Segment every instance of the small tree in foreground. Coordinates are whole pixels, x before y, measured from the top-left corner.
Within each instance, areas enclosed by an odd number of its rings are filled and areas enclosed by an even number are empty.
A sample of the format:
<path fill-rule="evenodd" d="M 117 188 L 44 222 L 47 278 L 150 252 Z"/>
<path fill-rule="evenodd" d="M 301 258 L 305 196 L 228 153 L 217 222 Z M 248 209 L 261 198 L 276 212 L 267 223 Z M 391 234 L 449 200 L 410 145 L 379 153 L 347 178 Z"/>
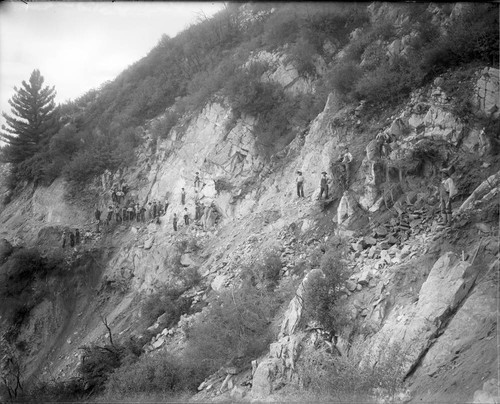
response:
<path fill-rule="evenodd" d="M 305 287 L 303 296 L 305 313 L 304 317 L 306 321 L 316 321 L 328 332 L 333 333 L 337 331 L 345 325 L 347 321 L 347 316 L 344 306 L 341 301 L 341 289 L 349 276 L 348 270 L 342 260 L 340 251 L 334 249 L 330 249 L 322 256 L 320 264 L 321 271 L 313 274 Z"/>

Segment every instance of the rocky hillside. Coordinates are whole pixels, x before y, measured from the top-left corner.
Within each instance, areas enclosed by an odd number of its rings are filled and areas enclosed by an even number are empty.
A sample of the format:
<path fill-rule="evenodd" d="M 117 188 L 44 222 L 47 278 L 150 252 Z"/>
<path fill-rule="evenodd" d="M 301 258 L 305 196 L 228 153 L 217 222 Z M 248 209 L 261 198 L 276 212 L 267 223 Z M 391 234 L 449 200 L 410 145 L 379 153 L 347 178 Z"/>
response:
<path fill-rule="evenodd" d="M 123 346 L 134 340 L 134 360 L 121 358 L 114 372 L 101 391 L 95 374 L 83 388 L 86 394 L 95 392 L 107 398 L 164 397 L 168 389 L 133 385 L 145 369 L 156 369 L 165 381 L 163 358 L 199 353 L 199 330 L 206 330 L 205 339 L 229 338 L 211 346 L 215 353 L 223 343 L 232 356 L 218 361 L 217 357 L 195 356 L 201 368 L 209 358 L 218 368 L 203 376 L 189 394 L 192 401 L 302 401 L 339 399 L 417 402 L 495 402 L 499 400 L 497 322 L 498 314 L 500 162 L 498 158 L 499 70 L 485 63 L 467 67 L 470 77 L 450 69 L 415 89 L 396 105 L 378 106 L 369 100 L 348 100 L 337 90 L 328 91 L 323 107 L 304 127 L 296 123 L 270 146 L 256 134 L 262 127 L 261 115 L 238 111 L 220 92 L 197 111 L 186 113 L 160 138 L 156 129 L 170 118 L 175 105 L 135 129 L 142 141 L 134 150 L 133 164 L 104 172 L 76 191 L 61 176 L 47 186 L 27 185 L 4 206 L 0 214 L 2 272 L 11 278 L 16 255 L 32 247 L 64 269 L 37 274 L 29 284 L 37 298 L 23 315 L 2 308 L 2 327 L 6 330 L 11 318 L 17 319 L 16 333 L 7 338 L 20 364 L 22 384 L 62 390 L 83 375 L 89 347 Z M 260 82 L 280 86 L 287 95 L 305 99 L 324 90 L 324 75 L 361 34 L 353 29 L 347 43 L 324 41 L 332 59 L 315 55 L 315 75 L 304 75 L 291 60 L 288 47 L 254 51 L 243 66 L 261 63 Z M 130 186 L 125 198 L 141 204 L 170 202 L 166 212 L 159 220 L 132 221 L 96 223 L 94 212 L 97 205 L 106 217 L 113 187 L 123 180 Z M 233 302 L 241 318 L 256 316 L 251 325 L 264 323 L 256 334 L 247 334 L 242 324 L 235 350 L 226 331 L 201 327 L 216 321 L 216 307 L 229 307 Z M 405 58 L 413 32 L 403 32 L 400 37 L 367 46 L 361 64 L 373 63 L 373 55 L 380 51 L 389 58 Z M 442 224 L 438 190 L 443 167 L 449 167 L 459 192 L 452 202 L 451 223 Z M 407 15 L 395 5 L 369 5 L 370 18 L 375 21 L 388 12 L 403 26 Z M 460 13 L 461 4 L 449 8 L 432 8 L 436 26 L 443 27 Z M 73 248 L 61 248 L 63 232 L 79 228 L 83 240 Z M 346 179 L 340 161 L 347 146 L 353 157 Z M 319 198 L 322 172 L 329 178 L 329 199 Z M 296 196 L 296 171 L 304 173 L 304 197 Z M 311 313 L 311 304 L 326 305 L 329 319 Z M 249 276 L 258 293 L 244 302 Z M 343 277 L 333 278 L 327 268 L 342 269 Z M 196 199 L 201 203 L 201 216 L 195 221 Z M 255 303 L 258 298 L 269 302 L 267 311 Z M 377 138 L 392 139 L 382 149 Z M 250 350 L 251 341 L 261 343 L 261 349 Z M 320 292 L 325 285 L 332 288 L 325 298 Z M 472 114 L 459 114 L 466 103 Z M 200 185 L 194 185 L 195 172 L 200 172 Z M 178 231 L 173 230 L 174 213 L 178 218 Z M 191 223 L 184 224 L 185 208 Z M 12 377 L 12 367 L 1 370 Z M 185 205 L 180 200 L 185 189 Z"/>

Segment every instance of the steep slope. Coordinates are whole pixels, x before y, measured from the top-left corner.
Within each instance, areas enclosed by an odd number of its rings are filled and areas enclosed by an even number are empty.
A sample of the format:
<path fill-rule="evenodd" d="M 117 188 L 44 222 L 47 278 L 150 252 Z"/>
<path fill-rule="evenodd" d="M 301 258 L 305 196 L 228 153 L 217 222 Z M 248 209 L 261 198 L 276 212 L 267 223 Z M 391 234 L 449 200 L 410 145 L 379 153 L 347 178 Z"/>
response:
<path fill-rule="evenodd" d="M 328 94 L 324 107 L 301 134 L 275 142 L 279 151 L 268 157 L 262 150 L 261 138 L 255 136 L 260 121 L 253 115 L 242 113 L 237 117 L 226 98 L 210 102 L 200 112 L 187 114 L 160 139 L 154 134 L 157 123 L 167 118 L 171 110 L 145 123 L 139 130 L 143 143 L 135 149 L 135 163 L 114 172 L 106 172 L 77 194 L 70 195 L 62 178 L 45 187 L 28 186 L 1 211 L 1 236 L 15 247 L 36 246 L 47 255 L 61 255 L 70 268 L 82 268 L 60 299 L 49 297 L 38 304 L 22 326 L 19 338 L 32 346 L 25 352 L 31 380 L 67 380 L 76 375 L 81 359 L 78 347 L 107 344 L 111 331 L 116 341 L 136 337 L 147 358 L 183 352 L 189 342 L 193 324 L 201 322 L 218 296 L 242 283 L 247 267 L 255 266 L 270 250 L 280 256 L 279 283 L 294 289 L 272 323 L 273 339 L 268 353 L 237 364 L 230 363 L 205 380 L 193 400 L 311 400 L 313 396 L 296 391 L 297 387 L 311 388 L 311 371 L 323 383 L 321 368 L 312 366 L 309 358 L 319 357 L 326 364 L 339 357 L 376 368 L 390 354 L 398 371 L 392 383 L 370 391 L 369 398 L 383 400 L 390 396 L 413 402 L 492 400 L 498 383 L 497 328 L 498 286 L 498 193 L 500 189 L 500 166 L 491 122 L 498 122 L 499 89 L 497 68 L 476 67 L 473 85 L 474 120 L 456 114 L 455 98 L 446 91 L 450 79 L 446 74 L 412 93 L 408 102 L 374 113 L 363 103 L 345 103 L 336 91 Z M 307 323 L 302 296 L 310 279 L 321 275 L 320 256 L 343 245 L 349 249 L 344 261 L 351 274 L 341 287 L 342 303 L 348 313 L 348 324 L 331 336 L 320 323 Z M 126 197 L 138 203 L 170 201 L 167 211 L 158 223 L 153 220 L 102 224 L 98 233 L 93 212 L 97 204 L 106 214 L 113 186 L 123 180 L 130 186 Z M 251 60 L 268 63 L 260 81 L 280 84 L 288 93 L 305 96 L 320 90 L 321 83 L 303 77 L 281 52 L 256 52 Z M 177 285 L 190 304 L 177 323 L 169 324 L 163 315 L 152 320 L 145 301 L 166 286 Z M 453 203 L 454 219 L 449 227 L 439 224 L 438 169 L 453 162 L 460 193 Z M 75 249 L 60 249 L 63 230 L 89 229 L 89 238 Z M 346 145 L 353 156 L 347 187 L 340 171 L 339 161 Z M 324 170 L 331 179 L 329 200 L 318 200 L 320 176 Z M 372 145 L 379 133 L 394 137 L 384 157 Z M 305 198 L 296 197 L 295 178 L 297 169 L 305 175 Z M 204 207 L 201 219 L 193 222 L 196 197 Z M 404 49 L 393 42 L 384 44 L 389 51 L 404 53 Z M 327 401 L 334 387 L 320 384 Z M 190 213 L 191 225 L 183 224 L 184 207 Z M 180 219 L 177 233 L 172 228 L 174 212 Z M 194 186 L 195 173 L 200 172 L 201 186 Z M 404 20 L 405 15 L 396 9 L 394 18 Z M 187 192 L 185 205 L 181 201 L 182 187 Z M 373 6 L 372 18 L 382 11 Z M 320 57 L 315 69 L 322 70 Z"/>

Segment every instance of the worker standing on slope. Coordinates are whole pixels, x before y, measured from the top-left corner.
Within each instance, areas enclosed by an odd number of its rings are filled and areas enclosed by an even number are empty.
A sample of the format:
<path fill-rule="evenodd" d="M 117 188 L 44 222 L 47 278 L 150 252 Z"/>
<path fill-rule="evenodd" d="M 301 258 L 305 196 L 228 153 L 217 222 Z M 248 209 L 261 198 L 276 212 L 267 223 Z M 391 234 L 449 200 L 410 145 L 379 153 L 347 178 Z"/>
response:
<path fill-rule="evenodd" d="M 297 189 L 297 193 L 298 197 L 304 197 L 304 192 L 303 188 L 304 178 L 301 171 L 297 171 L 296 183 Z"/>

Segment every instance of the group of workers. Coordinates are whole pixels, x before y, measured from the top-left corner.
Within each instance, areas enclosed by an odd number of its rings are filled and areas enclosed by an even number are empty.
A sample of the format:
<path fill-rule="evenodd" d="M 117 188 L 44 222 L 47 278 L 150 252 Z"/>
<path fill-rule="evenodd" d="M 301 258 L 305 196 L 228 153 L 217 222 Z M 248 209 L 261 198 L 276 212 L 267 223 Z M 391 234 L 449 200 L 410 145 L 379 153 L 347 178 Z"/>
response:
<path fill-rule="evenodd" d="M 441 181 L 439 185 L 439 194 L 441 217 L 438 223 L 449 224 L 452 218 L 452 214 L 451 201 L 457 193 L 457 188 L 450 172 L 451 168 L 441 168 Z M 391 143 L 395 140 L 394 136 L 386 133 L 379 133 L 376 137 L 367 147 L 367 155 L 368 161 L 372 164 L 379 158 L 388 158 L 391 152 Z M 345 146 L 338 161 L 340 169 L 339 176 L 345 192 L 349 187 L 351 171 L 351 164 L 353 157 L 348 148 Z M 330 180 L 327 176 L 327 172 L 323 171 L 320 180 L 320 189 L 318 199 L 328 199 L 329 195 L 329 184 Z M 300 199 L 304 197 L 304 177 L 302 171 L 297 171 L 296 186 L 297 195 Z M 370 170 L 373 171 L 373 165 Z"/>
<path fill-rule="evenodd" d="M 116 222 L 130 221 L 145 222 L 147 217 L 150 222 L 160 223 L 160 217 L 166 215 L 169 204 L 167 197 L 163 203 L 156 200 L 140 205 L 132 199 L 125 202 L 125 197 L 129 189 L 127 184 L 122 180 L 119 186 L 114 185 L 111 191 L 112 204 L 109 205 L 105 222 L 106 226 L 110 224 L 114 215 Z M 457 189 L 455 183 L 451 177 L 449 168 L 441 169 L 442 176 L 439 188 L 441 223 L 449 224 L 452 216 L 451 201 L 457 193 Z M 198 221 L 209 216 L 213 209 L 212 205 L 201 205 L 199 191 L 204 185 L 200 179 L 199 172 L 196 172 L 194 181 L 195 195 L 195 213 L 194 220 Z M 389 145 L 394 139 L 388 134 L 379 134 L 367 147 L 367 158 L 371 159 L 371 150 L 375 147 L 378 155 L 387 157 L 391 151 Z M 351 164 L 353 156 L 345 146 L 338 161 L 341 170 L 340 175 L 345 191 L 349 188 Z M 61 247 L 65 248 L 69 237 L 69 245 L 73 247 L 80 243 L 80 232 L 77 228 L 75 233 L 64 231 Z M 329 180 L 327 173 L 322 171 L 320 181 L 319 199 L 329 199 Z M 304 177 L 302 171 L 297 171 L 296 184 L 297 197 L 304 198 Z M 102 213 L 97 205 L 95 212 L 96 226 L 96 233 L 100 232 L 101 217 Z M 187 207 L 184 207 L 183 214 L 184 224 L 189 227 L 190 217 Z M 174 231 L 178 231 L 178 215 L 174 212 L 172 225 Z M 184 188 L 181 188 L 181 205 L 186 205 L 186 193 Z M 85 238 L 89 237 L 90 231 L 86 231 Z"/>
<path fill-rule="evenodd" d="M 345 147 L 341 156 L 339 160 L 341 172 L 340 173 L 340 177 L 344 186 L 344 190 L 348 188 L 348 186 L 350 179 L 350 166 L 353 159 L 352 155 L 347 147 Z M 325 198 L 323 199 L 328 199 L 329 195 L 329 184 L 330 180 L 327 176 L 327 174 L 324 170 L 321 174 L 320 183 L 320 191 L 318 199 Z M 297 171 L 296 183 L 297 195 L 299 197 L 304 197 L 304 177 L 302 171 Z"/>
<path fill-rule="evenodd" d="M 114 218 L 117 223 L 137 221 L 137 223 L 154 222 L 157 224 L 161 223 L 160 218 L 166 214 L 170 204 L 167 197 L 163 203 L 157 200 L 145 202 L 142 206 L 132 198 L 125 200 L 129 188 L 125 181 L 121 180 L 119 185 L 115 184 L 111 190 L 111 200 L 104 223 L 108 227 Z M 194 220 L 198 221 L 207 216 L 214 210 L 213 206 L 203 206 L 200 201 L 199 192 L 204 186 L 200 179 L 200 173 L 196 172 L 194 181 L 195 195 L 195 211 Z M 101 218 L 102 212 L 97 205 L 94 214 L 96 222 L 96 232 L 100 233 Z M 184 225 L 189 226 L 191 217 L 186 206 L 184 208 L 183 213 Z M 178 218 L 177 213 L 173 213 L 172 224 L 174 232 L 178 230 Z M 185 188 L 181 188 L 180 201 L 183 206 L 186 204 L 186 193 Z"/>

